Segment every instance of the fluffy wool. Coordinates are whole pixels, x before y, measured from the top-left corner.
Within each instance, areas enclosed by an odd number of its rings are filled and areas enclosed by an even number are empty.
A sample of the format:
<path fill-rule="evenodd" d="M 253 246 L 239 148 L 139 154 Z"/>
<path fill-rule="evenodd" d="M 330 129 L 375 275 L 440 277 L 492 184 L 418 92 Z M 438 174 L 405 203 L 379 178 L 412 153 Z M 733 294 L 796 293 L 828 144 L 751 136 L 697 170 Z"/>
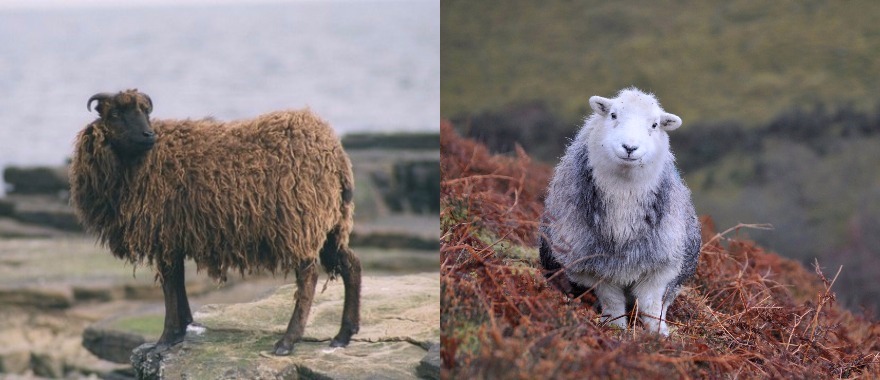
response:
<path fill-rule="evenodd" d="M 547 195 L 541 242 L 541 256 L 544 266 L 552 270 L 563 269 L 573 283 L 596 290 L 606 320 L 626 328 L 625 309 L 637 301 L 646 327 L 663 334 L 669 334 L 664 320 L 666 309 L 679 292 L 681 284 L 695 272 L 700 246 L 700 229 L 689 191 L 675 167 L 674 158 L 669 149 L 668 132 L 680 126 L 681 119 L 663 110 L 653 95 L 632 88 L 621 91 L 615 99 L 593 97 L 590 102 L 594 111 L 571 144 L 555 170 Z"/>
<path fill-rule="evenodd" d="M 137 263 L 168 262 L 174 253 L 182 253 L 215 278 L 225 279 L 228 270 L 251 272 L 262 270 L 287 273 L 303 260 L 315 258 L 330 231 L 336 229 L 339 246 L 346 246 L 352 226 L 353 206 L 351 199 L 353 180 L 351 165 L 339 141 L 327 123 L 307 110 L 270 113 L 251 120 L 223 123 L 211 119 L 191 120 L 151 120 L 157 139 L 154 147 L 142 157 L 129 161 L 119 159 L 109 145 L 109 132 L 98 118 L 79 134 L 71 169 L 71 199 L 84 225 L 109 247 L 115 256 Z M 327 267 L 332 274 L 336 268 Z"/>

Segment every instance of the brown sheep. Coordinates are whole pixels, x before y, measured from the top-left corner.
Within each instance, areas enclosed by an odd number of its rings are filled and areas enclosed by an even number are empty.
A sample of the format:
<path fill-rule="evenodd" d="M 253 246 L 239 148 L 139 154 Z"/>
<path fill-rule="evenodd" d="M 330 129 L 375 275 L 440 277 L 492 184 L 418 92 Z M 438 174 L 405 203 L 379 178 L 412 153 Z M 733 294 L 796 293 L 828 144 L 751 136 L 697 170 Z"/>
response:
<path fill-rule="evenodd" d="M 228 270 L 251 273 L 259 271 L 295 273 L 297 282 L 296 304 L 286 332 L 273 348 L 276 355 L 288 355 L 302 336 L 316 289 L 318 260 L 331 277 L 342 276 L 346 293 L 340 330 L 329 345 L 336 347 L 346 346 L 359 328 L 360 261 L 347 246 L 353 223 L 353 178 L 351 164 L 329 124 L 307 110 L 273 112 L 254 119 L 224 123 L 210 119 L 194 120 L 151 120 L 152 102 L 150 97 L 133 89 L 115 94 L 99 93 L 87 100 L 88 109 L 94 101 L 100 117 L 79 133 L 71 166 L 71 201 L 81 221 L 115 256 L 135 264 L 146 263 L 154 267 L 162 285 L 166 309 L 164 329 L 155 349 L 161 350 L 183 341 L 187 326 L 193 321 L 184 284 L 184 259 L 189 258 L 212 277 L 224 281 Z"/>

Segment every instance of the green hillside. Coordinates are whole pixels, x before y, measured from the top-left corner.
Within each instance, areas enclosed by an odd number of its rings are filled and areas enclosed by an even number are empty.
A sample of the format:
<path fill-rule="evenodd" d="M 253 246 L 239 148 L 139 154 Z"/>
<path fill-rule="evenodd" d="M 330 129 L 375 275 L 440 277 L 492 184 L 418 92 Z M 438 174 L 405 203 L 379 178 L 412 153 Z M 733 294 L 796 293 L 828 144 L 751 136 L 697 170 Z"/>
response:
<path fill-rule="evenodd" d="M 566 120 L 577 120 L 587 112 L 587 98 L 592 95 L 611 96 L 622 87 L 634 85 L 657 93 L 665 108 L 681 116 L 686 122 L 730 120 L 764 123 L 781 111 L 798 105 L 816 103 L 837 104 L 850 103 L 862 109 L 877 105 L 876 91 L 880 88 L 880 2 L 872 1 L 593 1 L 544 1 L 516 0 L 500 2 L 445 0 L 441 1 L 441 116 L 449 118 L 500 108 L 509 104 L 539 99 L 547 102 L 552 110 Z"/>

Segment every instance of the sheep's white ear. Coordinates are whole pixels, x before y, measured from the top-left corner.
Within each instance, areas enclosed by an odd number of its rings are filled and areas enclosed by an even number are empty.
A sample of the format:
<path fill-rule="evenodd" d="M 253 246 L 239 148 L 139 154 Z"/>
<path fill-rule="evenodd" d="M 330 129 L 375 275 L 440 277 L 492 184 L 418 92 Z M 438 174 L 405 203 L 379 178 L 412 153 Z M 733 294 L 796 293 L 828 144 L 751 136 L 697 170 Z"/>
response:
<path fill-rule="evenodd" d="M 590 105 L 594 112 L 602 116 L 606 116 L 611 110 L 612 100 L 598 96 L 592 96 L 589 100 Z"/>
<path fill-rule="evenodd" d="M 671 131 L 676 129 L 680 127 L 683 121 L 676 115 L 669 113 L 663 113 L 660 118 L 660 122 L 659 123 L 661 128 L 666 131 Z"/>

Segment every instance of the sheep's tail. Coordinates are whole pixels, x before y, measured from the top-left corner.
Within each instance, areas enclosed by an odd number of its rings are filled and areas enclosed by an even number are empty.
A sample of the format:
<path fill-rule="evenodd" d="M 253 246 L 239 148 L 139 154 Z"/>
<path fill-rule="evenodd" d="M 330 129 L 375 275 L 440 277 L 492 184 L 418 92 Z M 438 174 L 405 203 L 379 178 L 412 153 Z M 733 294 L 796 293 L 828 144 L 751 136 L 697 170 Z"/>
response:
<path fill-rule="evenodd" d="M 350 234 L 353 228 L 354 202 L 354 181 L 351 162 L 340 146 L 339 150 L 340 164 L 339 176 L 340 180 L 341 202 L 340 206 L 341 216 L 336 225 L 328 234 L 324 245 L 320 252 L 320 261 L 325 270 L 332 278 L 341 273 L 343 262 L 343 255 L 353 255 L 348 247 Z"/>
<path fill-rule="evenodd" d="M 339 151 L 339 156 L 342 163 L 340 172 L 341 196 L 341 216 L 339 224 L 340 232 L 339 249 L 347 248 L 350 234 L 353 228 L 354 207 L 354 179 L 352 165 L 348 156 L 340 146 Z"/>

